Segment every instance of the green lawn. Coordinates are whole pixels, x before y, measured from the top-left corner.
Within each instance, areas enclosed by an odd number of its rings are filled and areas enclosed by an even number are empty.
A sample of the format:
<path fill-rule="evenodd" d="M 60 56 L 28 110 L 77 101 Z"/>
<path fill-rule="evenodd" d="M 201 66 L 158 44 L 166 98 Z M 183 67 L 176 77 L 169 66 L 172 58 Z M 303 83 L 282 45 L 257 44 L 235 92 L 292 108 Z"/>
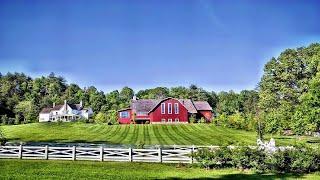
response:
<path fill-rule="evenodd" d="M 283 175 L 267 174 L 256 174 L 252 171 L 241 171 L 233 169 L 211 170 L 206 170 L 195 167 L 193 168 L 179 165 L 163 164 L 150 163 L 102 162 L 74 161 L 76 162 L 68 161 L 56 161 L 34 160 L 0 160 L 0 179 L 115 179 L 191 179 L 269 179 L 320 179 L 320 172 L 316 173 L 304 175 L 282 174 Z"/>
<path fill-rule="evenodd" d="M 180 145 L 220 145 L 241 144 L 256 145 L 256 133 L 214 126 L 215 125 L 203 124 L 192 124 L 170 125 L 115 125 L 111 126 L 103 124 L 66 123 L 34 123 L 32 124 L 5 126 L 0 126 L 4 132 L 9 141 L 38 142 L 82 142 L 99 143 L 122 144 L 141 144 L 141 143 L 154 145 L 158 144 L 165 145 L 171 145 L 175 144 Z M 297 139 L 295 137 L 281 136 L 273 136 L 276 140 L 277 145 L 285 145 L 292 144 L 296 142 L 304 142 L 311 139 L 306 137 Z M 271 138 L 270 134 L 267 138 Z"/>

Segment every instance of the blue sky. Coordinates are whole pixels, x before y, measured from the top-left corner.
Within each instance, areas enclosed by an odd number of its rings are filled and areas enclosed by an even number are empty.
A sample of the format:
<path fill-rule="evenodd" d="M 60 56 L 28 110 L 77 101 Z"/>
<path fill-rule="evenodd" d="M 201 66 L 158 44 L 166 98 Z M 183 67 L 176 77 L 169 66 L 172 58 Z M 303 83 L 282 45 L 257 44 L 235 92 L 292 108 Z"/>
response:
<path fill-rule="evenodd" d="M 134 1 L 108 0 L 95 1 L 41 0 L 16 1 L 12 0 L 0 0 L 0 71 L 3 75 L 7 72 L 23 72 L 33 77 L 48 75 L 51 71 L 63 76 L 71 83 L 76 83 L 85 86 L 93 85 L 101 90 L 108 91 L 128 86 L 136 90 L 159 86 L 187 86 L 191 84 L 195 84 L 209 90 L 220 91 L 250 89 L 255 88 L 261 77 L 263 66 L 272 56 L 277 56 L 283 49 L 305 46 L 312 42 L 320 42 L 320 2 L 311 0 L 305 1 L 288 0 L 274 1 L 246 1 L 222 0 L 218 1 L 200 0 L 138 0 Z"/>

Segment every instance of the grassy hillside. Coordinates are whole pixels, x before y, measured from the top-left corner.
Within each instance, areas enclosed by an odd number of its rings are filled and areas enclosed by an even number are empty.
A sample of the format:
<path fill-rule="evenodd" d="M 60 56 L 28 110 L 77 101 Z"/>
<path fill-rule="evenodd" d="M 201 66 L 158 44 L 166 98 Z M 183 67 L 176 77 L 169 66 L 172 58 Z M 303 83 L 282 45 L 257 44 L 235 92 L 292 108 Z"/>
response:
<path fill-rule="evenodd" d="M 174 144 L 181 145 L 214 145 L 245 144 L 256 145 L 256 133 L 226 128 L 205 124 L 164 125 L 115 125 L 111 126 L 103 124 L 64 123 L 60 124 L 56 123 L 35 123 L 33 124 L 6 126 L 1 126 L 5 134 L 9 141 L 38 142 L 84 142 L 99 143 L 122 144 L 142 144 L 140 143 L 156 145 L 154 144 L 170 145 Z M 306 139 L 302 139 L 298 140 L 293 137 L 272 136 L 276 139 L 276 144 L 285 145 L 294 143 L 297 141 L 306 141 Z M 271 136 L 267 136 L 269 139 Z"/>
<path fill-rule="evenodd" d="M 256 174 L 251 171 L 241 171 L 233 169 L 212 170 L 208 170 L 197 168 L 181 167 L 177 167 L 177 165 L 149 163 L 130 163 L 110 162 L 106 162 L 64 161 L 22 160 L 0 160 L 0 179 L 298 179 L 315 179 L 319 178 L 319 173 L 315 173 L 306 175 L 278 174 L 279 175 L 271 174 Z"/>

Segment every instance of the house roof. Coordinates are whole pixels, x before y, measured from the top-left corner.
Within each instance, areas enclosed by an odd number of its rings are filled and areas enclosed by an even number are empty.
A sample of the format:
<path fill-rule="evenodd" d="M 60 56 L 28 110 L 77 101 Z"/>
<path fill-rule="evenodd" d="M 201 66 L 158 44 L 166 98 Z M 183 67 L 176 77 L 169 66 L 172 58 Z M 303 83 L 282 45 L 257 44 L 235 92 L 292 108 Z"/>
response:
<path fill-rule="evenodd" d="M 81 110 L 84 108 L 79 104 L 69 104 L 68 102 L 68 105 L 72 108 L 70 109 L 77 110 Z"/>
<path fill-rule="evenodd" d="M 43 114 L 47 114 L 51 112 L 52 108 L 43 108 L 41 112 L 39 113 Z"/>
<path fill-rule="evenodd" d="M 52 111 L 57 111 L 61 109 L 64 105 L 65 104 L 60 104 L 62 105 L 55 105 L 54 107 L 50 108 L 43 108 L 40 113 L 43 114 L 47 114 L 51 112 Z M 76 110 L 81 110 L 84 108 L 79 104 L 73 104 L 67 103 L 70 107 L 71 109 Z"/>
<path fill-rule="evenodd" d="M 195 108 L 199 111 L 204 110 L 208 111 L 212 111 L 212 108 L 207 101 L 194 101 Z"/>
<path fill-rule="evenodd" d="M 53 110 L 60 110 L 61 109 L 63 105 L 57 105 L 52 108 L 50 109 Z"/>
<path fill-rule="evenodd" d="M 190 99 L 179 99 L 179 102 L 185 106 L 189 113 L 197 113 L 197 110 L 194 105 L 192 100 Z"/>

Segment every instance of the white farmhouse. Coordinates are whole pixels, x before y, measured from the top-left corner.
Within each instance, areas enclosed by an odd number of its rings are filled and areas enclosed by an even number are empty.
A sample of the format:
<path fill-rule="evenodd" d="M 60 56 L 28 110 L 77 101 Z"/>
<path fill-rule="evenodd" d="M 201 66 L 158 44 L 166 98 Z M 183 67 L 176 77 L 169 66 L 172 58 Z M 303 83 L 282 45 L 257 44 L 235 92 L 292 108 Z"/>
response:
<path fill-rule="evenodd" d="M 53 107 L 51 108 L 43 108 L 39 115 L 39 122 L 52 122 L 61 121 L 66 122 L 75 121 L 82 118 L 87 119 L 93 115 L 93 112 L 91 108 L 84 108 L 82 104 L 82 100 L 79 104 L 69 104 L 65 99 L 64 104 L 60 105 L 55 105 L 55 103 L 53 103 Z"/>

